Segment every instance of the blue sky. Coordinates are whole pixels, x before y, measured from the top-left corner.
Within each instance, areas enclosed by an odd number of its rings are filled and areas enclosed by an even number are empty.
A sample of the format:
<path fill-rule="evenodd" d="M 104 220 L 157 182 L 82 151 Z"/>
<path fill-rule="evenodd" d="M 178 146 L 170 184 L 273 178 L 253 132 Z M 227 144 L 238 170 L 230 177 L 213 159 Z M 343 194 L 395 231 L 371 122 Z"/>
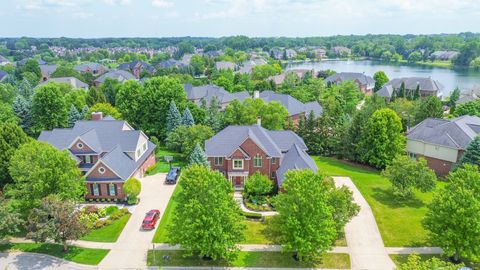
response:
<path fill-rule="evenodd" d="M 0 0 L 0 36 L 7 37 L 29 36 L 38 37 L 151 37 L 178 36 L 206 36 L 217 37 L 243 34 L 249 36 L 287 36 L 291 37 L 316 36 L 326 36 L 340 34 L 394 33 L 399 34 L 476 32 L 480 31 L 480 0 L 198 0 L 194 1 L 178 0 Z"/>

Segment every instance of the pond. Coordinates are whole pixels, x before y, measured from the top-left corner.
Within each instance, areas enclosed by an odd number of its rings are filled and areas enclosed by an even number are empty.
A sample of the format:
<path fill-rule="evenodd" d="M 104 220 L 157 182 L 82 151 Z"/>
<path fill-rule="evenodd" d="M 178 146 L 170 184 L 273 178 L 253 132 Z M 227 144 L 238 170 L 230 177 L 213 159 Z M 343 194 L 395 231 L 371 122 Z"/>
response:
<path fill-rule="evenodd" d="M 443 96 L 448 96 L 450 92 L 457 87 L 464 91 L 480 85 L 480 72 L 466 69 L 454 69 L 403 64 L 395 64 L 376 61 L 366 60 L 355 61 L 351 60 L 325 60 L 327 61 L 314 62 L 291 63 L 287 65 L 287 70 L 294 69 L 313 69 L 317 71 L 329 69 L 339 72 L 360 72 L 373 77 L 374 73 L 380 70 L 384 71 L 390 79 L 402 77 L 430 77 L 440 82 L 444 87 Z"/>

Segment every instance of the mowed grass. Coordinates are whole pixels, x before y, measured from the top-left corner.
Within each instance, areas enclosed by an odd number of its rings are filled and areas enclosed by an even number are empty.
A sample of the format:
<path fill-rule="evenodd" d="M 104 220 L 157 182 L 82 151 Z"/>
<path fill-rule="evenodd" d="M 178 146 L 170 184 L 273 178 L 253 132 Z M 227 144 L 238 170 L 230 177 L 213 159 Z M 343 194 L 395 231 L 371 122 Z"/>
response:
<path fill-rule="evenodd" d="M 159 225 L 158 225 L 153 239 L 153 243 L 168 243 L 168 235 L 167 226 L 172 223 L 174 208 L 175 210 L 177 203 L 178 205 L 178 197 L 182 190 L 182 188 L 180 184 L 181 178 L 180 178 L 176 185 L 175 189 L 165 210 L 160 221 Z"/>
<path fill-rule="evenodd" d="M 432 199 L 433 192 L 425 193 L 415 192 L 415 198 L 408 201 L 400 202 L 396 200 L 391 191 L 391 184 L 385 177 L 381 176 L 379 171 L 351 164 L 331 158 L 321 157 L 315 156 L 314 158 L 320 171 L 332 176 L 346 176 L 350 177 L 367 201 L 372 209 L 374 215 L 386 247 L 397 247 L 430 246 L 426 232 L 421 223 L 427 211 L 427 205 Z M 438 182 L 437 187 L 446 184 L 443 182 Z"/>
<path fill-rule="evenodd" d="M 131 214 L 127 214 L 112 222 L 112 224 L 104 226 L 104 227 L 90 231 L 89 233 L 81 238 L 81 240 L 99 242 L 116 242 L 123 229 L 130 218 Z"/>
<path fill-rule="evenodd" d="M 149 171 L 147 175 L 153 175 L 159 173 L 166 173 L 170 170 L 170 165 L 165 161 L 164 157 L 167 156 L 171 156 L 173 157 L 172 166 L 178 166 L 182 168 L 184 168 L 187 164 L 187 163 L 184 159 L 179 153 L 173 152 L 167 149 L 163 146 L 164 147 L 159 147 L 156 151 L 156 156 L 158 161 L 154 166 L 154 168 Z"/>
<path fill-rule="evenodd" d="M 241 251 L 236 259 L 230 262 L 224 261 L 214 261 L 204 260 L 198 257 L 185 257 L 182 251 L 148 250 L 147 266 L 188 266 L 207 267 L 211 266 L 228 267 L 268 267 L 291 268 L 303 268 L 307 267 L 312 268 L 350 269 L 350 260 L 348 254 L 326 254 L 321 261 L 313 263 L 299 262 L 293 259 L 292 253 L 270 252 L 251 252 Z M 168 260 L 163 259 L 164 256 L 168 256 Z"/>
<path fill-rule="evenodd" d="M 12 244 L 0 244 L 0 252 L 12 252 L 17 251 L 37 253 L 50 255 L 56 257 L 77 263 L 81 264 L 94 265 L 98 265 L 107 254 L 108 254 L 109 250 L 103 249 L 95 249 L 85 248 L 70 246 L 67 252 L 63 252 L 63 247 L 62 245 L 46 243 L 24 243 Z"/>

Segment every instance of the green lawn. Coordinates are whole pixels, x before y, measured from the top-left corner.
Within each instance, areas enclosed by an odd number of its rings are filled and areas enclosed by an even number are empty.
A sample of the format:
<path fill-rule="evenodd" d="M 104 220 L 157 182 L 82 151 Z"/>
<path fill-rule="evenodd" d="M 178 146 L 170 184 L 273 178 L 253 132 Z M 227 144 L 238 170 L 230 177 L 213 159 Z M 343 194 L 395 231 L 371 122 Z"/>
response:
<path fill-rule="evenodd" d="M 63 247 L 57 244 L 39 243 L 22 243 L 18 244 L 0 244 L 0 252 L 11 251 L 17 251 L 37 253 L 45 254 L 53 256 L 77 263 L 83 264 L 94 265 L 98 265 L 104 257 L 108 254 L 109 250 L 103 249 L 93 249 L 70 246 L 68 252 L 63 252 Z"/>
<path fill-rule="evenodd" d="M 127 214 L 112 222 L 112 224 L 105 226 L 101 228 L 92 230 L 86 235 L 81 238 L 81 240 L 99 242 L 116 242 L 123 229 L 130 218 L 131 214 Z"/>
<path fill-rule="evenodd" d="M 415 199 L 404 202 L 397 202 L 392 195 L 390 182 L 385 178 L 380 175 L 378 171 L 346 163 L 335 159 L 317 156 L 313 157 L 317 164 L 319 170 L 331 176 L 349 176 L 365 198 L 371 207 L 380 231 L 384 242 L 387 247 L 414 246 L 430 246 L 426 230 L 422 227 L 421 222 L 427 210 L 426 205 L 432 198 L 432 192 L 426 193 L 415 192 Z M 444 185 L 443 181 L 438 183 L 439 186 Z"/>
<path fill-rule="evenodd" d="M 174 191 L 163 214 L 159 224 L 156 230 L 153 240 L 154 243 L 168 243 L 167 237 L 168 239 L 167 225 L 171 223 L 172 222 L 173 214 L 174 209 L 178 203 L 177 199 L 182 189 L 181 185 L 179 184 L 181 180 L 180 179 L 177 183 Z"/>
<path fill-rule="evenodd" d="M 196 257 L 184 257 L 182 251 L 176 251 L 150 250 L 148 253 L 147 265 L 152 266 L 200 266 L 243 267 L 271 267 L 294 268 L 312 267 L 319 268 L 350 269 L 350 262 L 348 254 L 326 254 L 324 257 L 322 262 L 312 263 L 297 262 L 293 259 L 292 254 L 277 252 L 239 252 L 239 256 L 233 262 L 219 261 L 209 261 Z M 165 255 L 169 256 L 168 260 L 162 259 Z"/>
<path fill-rule="evenodd" d="M 169 170 L 169 165 L 164 159 L 165 156 L 173 156 L 173 159 L 172 166 L 179 166 L 183 168 L 187 165 L 187 163 L 181 155 L 181 154 L 174 152 L 170 151 L 164 147 L 158 147 L 156 151 L 156 155 L 158 162 L 154 165 L 155 167 L 148 172 L 148 175 L 153 175 L 159 173 L 167 173 Z"/>

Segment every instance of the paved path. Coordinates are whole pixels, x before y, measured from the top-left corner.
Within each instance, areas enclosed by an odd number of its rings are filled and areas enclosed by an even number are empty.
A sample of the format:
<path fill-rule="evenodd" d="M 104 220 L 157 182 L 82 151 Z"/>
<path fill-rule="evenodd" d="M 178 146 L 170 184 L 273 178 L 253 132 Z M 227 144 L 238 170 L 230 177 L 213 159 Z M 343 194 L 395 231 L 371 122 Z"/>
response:
<path fill-rule="evenodd" d="M 144 231 L 140 229 L 145 213 L 152 209 L 158 209 L 163 214 L 175 188 L 175 185 L 164 185 L 165 174 L 157 174 L 142 179 L 142 190 L 140 196 L 140 202 L 135 209 L 132 215 L 115 244 L 111 248 L 111 250 L 98 266 L 102 269 L 133 269 L 146 267 L 147 259 L 147 251 L 152 248 L 152 240 L 156 230 Z"/>
<path fill-rule="evenodd" d="M 351 266 L 353 270 L 361 269 L 378 270 L 388 270 L 395 269 L 395 265 L 388 255 L 386 250 L 371 209 L 367 202 L 349 177 L 333 177 L 337 187 L 346 185 L 353 193 L 354 200 L 361 208 L 359 214 L 350 221 L 345 227 L 345 235 L 350 256 Z"/>
<path fill-rule="evenodd" d="M 273 216 L 278 214 L 278 212 L 274 211 L 253 211 L 247 208 L 244 204 L 243 200 L 243 196 L 241 192 L 235 192 L 234 195 L 234 199 L 236 200 L 240 207 L 243 212 L 254 213 L 260 214 L 263 216 Z"/>
<path fill-rule="evenodd" d="M 17 270 L 55 270 L 59 269 L 66 270 L 82 270 L 99 269 L 95 266 L 82 265 L 62 260 L 62 259 L 47 255 L 32 253 L 12 252 L 10 253 L 0 253 L 0 269 Z"/>

